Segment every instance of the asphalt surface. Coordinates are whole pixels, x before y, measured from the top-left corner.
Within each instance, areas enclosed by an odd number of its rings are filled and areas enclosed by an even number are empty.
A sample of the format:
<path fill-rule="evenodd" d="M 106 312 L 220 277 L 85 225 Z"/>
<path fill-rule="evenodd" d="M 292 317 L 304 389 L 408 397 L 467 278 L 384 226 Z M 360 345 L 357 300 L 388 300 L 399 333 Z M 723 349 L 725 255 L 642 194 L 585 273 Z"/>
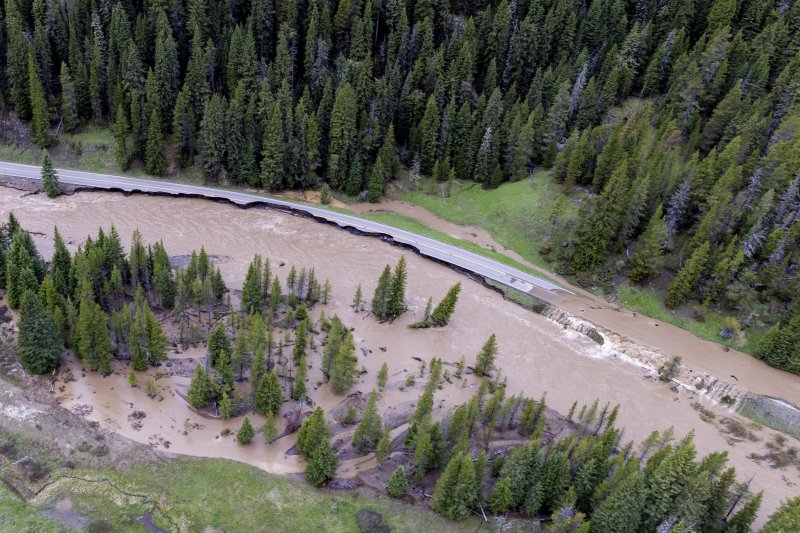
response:
<path fill-rule="evenodd" d="M 571 292 L 549 281 L 536 277 L 494 260 L 437 240 L 387 225 L 321 208 L 275 198 L 221 189 L 163 181 L 151 180 L 62 169 L 56 169 L 61 183 L 90 188 L 135 192 L 165 194 L 178 196 L 187 195 L 212 199 L 224 199 L 241 206 L 258 205 L 307 214 L 337 225 L 342 228 L 390 238 L 394 241 L 415 248 L 420 254 L 454 266 L 548 300 L 558 292 Z M 40 180 L 41 167 L 5 162 L 0 162 L 0 175 Z"/>

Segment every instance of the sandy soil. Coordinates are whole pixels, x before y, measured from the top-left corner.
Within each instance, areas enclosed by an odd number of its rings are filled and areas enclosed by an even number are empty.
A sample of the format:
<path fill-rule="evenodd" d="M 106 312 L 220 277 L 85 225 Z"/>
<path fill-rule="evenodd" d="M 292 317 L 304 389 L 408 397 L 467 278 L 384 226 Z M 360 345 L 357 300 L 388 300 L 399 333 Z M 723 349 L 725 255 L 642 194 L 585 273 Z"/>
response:
<path fill-rule="evenodd" d="M 688 390 L 671 388 L 652 379 L 651 374 L 619 350 L 619 342 L 642 341 L 662 352 L 680 354 L 686 362 L 724 377 L 734 374 L 751 389 L 798 402 L 800 398 L 800 380 L 737 352 L 723 353 L 717 345 L 701 341 L 681 330 L 618 311 L 583 294 L 563 301 L 565 308 L 620 333 L 601 346 L 579 333 L 503 299 L 501 295 L 447 268 L 374 239 L 360 237 L 301 218 L 263 209 L 241 210 L 235 207 L 206 201 L 94 192 L 53 199 L 0 188 L 0 217 L 12 209 L 25 227 L 36 233 L 36 243 L 47 258 L 51 253 L 54 224 L 73 248 L 100 227 L 116 226 L 126 246 L 134 229 L 139 228 L 145 241 L 163 240 L 170 255 L 187 254 L 204 244 L 208 253 L 231 258 L 219 266 L 229 289 L 240 289 L 249 262 L 255 253 L 269 256 L 283 278 L 292 265 L 314 267 L 319 278 L 333 281 L 333 301 L 323 308 L 327 315 L 339 314 L 347 325 L 354 327 L 359 363 L 368 370 L 356 388 L 367 394 L 376 384 L 377 369 L 387 360 L 391 382 L 380 398 L 380 412 L 419 396 L 425 379 L 401 392 L 407 372 L 418 372 L 419 364 L 413 357 L 437 357 L 454 364 L 464 355 L 469 365 L 490 333 L 497 333 L 501 352 L 497 361 L 511 393 L 537 397 L 547 390 L 548 405 L 565 413 L 574 400 L 588 404 L 596 399 L 621 404 L 619 422 L 627 439 L 642 440 L 652 431 L 673 426 L 678 437 L 694 429 L 699 453 L 727 450 L 741 480 L 754 476 L 752 488 L 766 491 L 762 519 L 785 499 L 796 494 L 800 478 L 796 469 L 779 470 L 755 463 L 748 455 L 762 452 L 771 430 L 755 431 L 760 442 L 737 442 L 725 436 L 715 424 L 704 423 L 690 404 L 704 398 Z M 188 377 L 174 377 L 158 379 L 161 399 L 148 399 L 141 388 L 128 386 L 126 367 L 109 377 L 81 373 L 73 360 L 67 364 L 77 381 L 63 385 L 63 405 L 75 409 L 84 404 L 91 408 L 86 417 L 137 441 L 171 451 L 190 455 L 230 457 L 273 472 L 285 473 L 303 470 L 301 459 L 286 453 L 294 444 L 291 436 L 267 446 L 259 434 L 252 446 L 238 446 L 232 436 L 219 436 L 224 429 L 237 429 L 242 420 L 207 420 L 190 411 L 176 391 L 188 385 Z M 357 314 L 348 306 L 359 282 L 368 298 L 385 263 L 394 264 L 404 252 L 409 266 L 408 312 L 391 324 L 380 324 L 363 313 Z M 452 323 L 444 329 L 410 330 L 406 326 L 420 319 L 429 295 L 437 300 L 458 280 L 464 288 Z M 318 388 L 320 348 L 309 350 L 308 361 L 314 366 L 308 381 L 311 400 L 330 409 L 342 401 L 324 385 Z M 434 416 L 463 401 L 477 389 L 477 380 L 468 378 L 437 393 Z M 338 474 L 346 477 L 371 466 L 370 457 L 343 462 Z M 140 429 L 134 429 L 127 418 L 135 408 L 148 411 Z M 734 415 L 711 402 L 706 406 L 721 417 Z M 257 430 L 263 425 L 263 417 L 250 415 Z M 183 433 L 188 418 L 190 431 Z"/>

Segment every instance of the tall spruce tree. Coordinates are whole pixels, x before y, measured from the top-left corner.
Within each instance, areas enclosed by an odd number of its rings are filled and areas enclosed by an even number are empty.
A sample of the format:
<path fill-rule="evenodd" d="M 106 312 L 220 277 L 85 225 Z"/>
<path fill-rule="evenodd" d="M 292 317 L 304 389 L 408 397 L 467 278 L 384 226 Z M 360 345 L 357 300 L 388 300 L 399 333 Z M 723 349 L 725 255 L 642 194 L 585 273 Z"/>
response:
<path fill-rule="evenodd" d="M 17 355 L 21 364 L 25 370 L 37 374 L 44 374 L 55 370 L 59 365 L 60 356 L 63 349 L 63 342 L 61 332 L 51 312 L 47 310 L 38 296 L 30 290 L 26 290 L 22 296 L 20 310 L 19 330 L 17 338 Z"/>
<path fill-rule="evenodd" d="M 353 441 L 353 446 L 363 452 L 373 451 L 376 447 L 383 434 L 383 426 L 382 421 L 377 409 L 377 394 L 374 389 L 371 393 L 360 423 L 354 434 Z"/>
<path fill-rule="evenodd" d="M 45 151 L 42 156 L 41 177 L 43 189 L 48 197 L 53 198 L 58 196 L 61 192 L 57 173 L 53 167 L 52 161 L 48 153 Z"/>

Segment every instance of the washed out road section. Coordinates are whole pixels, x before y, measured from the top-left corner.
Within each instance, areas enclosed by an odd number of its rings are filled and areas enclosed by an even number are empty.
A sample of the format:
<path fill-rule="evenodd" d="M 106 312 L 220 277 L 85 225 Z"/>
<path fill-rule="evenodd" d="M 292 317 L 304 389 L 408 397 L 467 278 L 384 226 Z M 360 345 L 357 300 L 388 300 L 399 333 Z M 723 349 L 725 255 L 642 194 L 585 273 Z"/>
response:
<path fill-rule="evenodd" d="M 175 195 L 198 196 L 210 199 L 224 199 L 241 206 L 261 204 L 270 207 L 304 213 L 337 225 L 345 229 L 351 228 L 364 233 L 389 236 L 395 242 L 415 248 L 420 254 L 509 286 L 526 293 L 532 293 L 546 300 L 552 300 L 552 294 L 558 291 L 571 292 L 555 284 L 494 260 L 430 238 L 384 224 L 329 210 L 284 200 L 229 190 L 186 184 L 100 174 L 64 169 L 57 169 L 59 180 L 68 184 L 101 189 Z M 21 178 L 40 179 L 41 168 L 33 166 L 0 161 L 0 174 Z"/>

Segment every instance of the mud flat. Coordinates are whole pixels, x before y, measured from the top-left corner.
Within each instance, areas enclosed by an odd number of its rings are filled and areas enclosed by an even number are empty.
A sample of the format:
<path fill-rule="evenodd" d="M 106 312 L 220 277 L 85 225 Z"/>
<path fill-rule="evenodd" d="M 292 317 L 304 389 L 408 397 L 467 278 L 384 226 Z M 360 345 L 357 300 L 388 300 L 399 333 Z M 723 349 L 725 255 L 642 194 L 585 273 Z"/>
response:
<path fill-rule="evenodd" d="M 742 386 L 796 403 L 800 397 L 800 379 L 769 368 L 750 357 L 695 339 L 685 332 L 649 324 L 650 319 L 631 316 L 626 328 L 599 345 L 583 334 L 504 299 L 502 295 L 447 268 L 377 240 L 355 236 L 326 225 L 270 210 L 247 209 L 201 200 L 88 192 L 52 199 L 0 187 L 0 215 L 13 210 L 47 258 L 52 252 L 52 235 L 55 224 L 73 249 L 101 227 L 116 226 L 126 247 L 134 229 L 139 229 L 146 243 L 162 239 L 170 255 L 184 255 L 204 245 L 209 254 L 229 258 L 219 265 L 229 289 L 240 289 L 250 260 L 257 253 L 269 257 L 282 278 L 290 265 L 314 267 L 318 278 L 332 280 L 333 300 L 322 308 L 327 315 L 338 314 L 354 331 L 359 362 L 367 371 L 356 388 L 367 394 L 375 385 L 378 368 L 387 360 L 390 384 L 380 398 L 380 412 L 417 398 L 425 380 L 403 390 L 407 373 L 418 372 L 418 357 L 427 360 L 435 356 L 454 364 L 463 356 L 470 365 L 481 345 L 494 332 L 501 346 L 497 364 L 507 382 L 508 393 L 537 397 L 546 391 L 549 406 L 566 413 L 573 401 L 589 404 L 596 399 L 621 406 L 618 422 L 626 439 L 642 440 L 652 431 L 673 426 L 678 437 L 693 430 L 699 454 L 726 449 L 740 479 L 753 478 L 752 489 L 766 491 L 761 521 L 785 499 L 797 493 L 798 471 L 793 467 L 778 470 L 747 456 L 764 453 L 765 443 L 773 438 L 772 430 L 752 429 L 758 442 L 731 436 L 717 420 L 736 418 L 731 411 L 710 400 L 703 406 L 717 417 L 706 423 L 691 405 L 706 398 L 701 391 L 659 384 L 636 356 L 636 350 L 679 355 L 697 372 L 723 379 L 736 373 Z M 57 383 L 63 405 L 131 439 L 174 452 L 190 455 L 233 458 L 279 474 L 301 471 L 304 466 L 297 456 L 288 454 L 294 437 L 285 437 L 266 447 L 260 434 L 252 446 L 238 446 L 232 436 L 222 437 L 225 429 L 236 430 L 241 420 L 222 421 L 202 418 L 189 409 L 179 394 L 188 384 L 188 378 L 168 375 L 157 380 L 159 397 L 150 400 L 141 388 L 127 385 L 125 365 L 109 377 L 83 373 L 72 360 L 66 364 L 76 381 Z M 394 263 L 405 253 L 409 268 L 408 311 L 392 324 L 380 324 L 363 313 L 357 314 L 348 306 L 359 282 L 368 298 L 385 263 Z M 421 319 L 428 296 L 438 299 L 458 280 L 464 288 L 452 323 L 444 329 L 410 330 L 407 325 Z M 312 401 L 330 410 L 341 401 L 324 385 L 317 388 L 320 349 L 309 351 L 309 391 Z M 449 386 L 436 394 L 434 416 L 465 400 L 476 390 L 478 381 L 469 376 L 462 386 Z M 342 477 L 352 476 L 371 465 L 363 457 L 343 462 L 338 473 Z M 135 409 L 147 413 L 136 430 L 128 418 Z M 584 299 L 584 316 L 591 319 L 591 309 Z M 256 430 L 264 420 L 254 415 Z M 639 339 L 653 341 L 640 346 Z"/>

